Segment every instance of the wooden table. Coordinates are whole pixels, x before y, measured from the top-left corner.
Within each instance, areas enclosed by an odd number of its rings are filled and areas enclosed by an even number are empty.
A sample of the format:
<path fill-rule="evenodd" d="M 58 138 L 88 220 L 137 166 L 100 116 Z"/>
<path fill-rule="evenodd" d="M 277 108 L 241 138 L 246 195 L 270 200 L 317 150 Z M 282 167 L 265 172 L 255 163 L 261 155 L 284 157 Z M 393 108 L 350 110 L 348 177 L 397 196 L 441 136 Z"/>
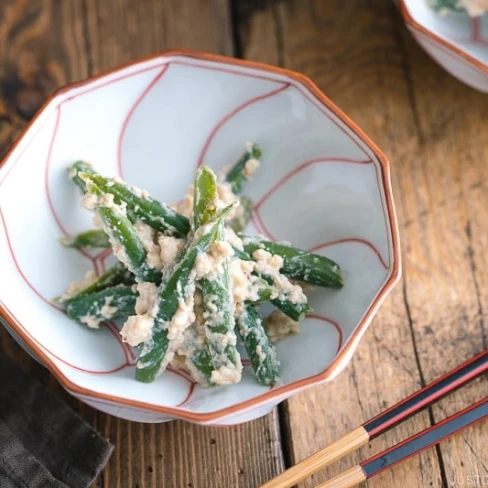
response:
<path fill-rule="evenodd" d="M 404 277 L 376 317 L 346 371 L 333 382 L 296 395 L 263 418 L 244 425 L 227 428 L 205 428 L 182 422 L 153 425 L 130 423 L 94 411 L 65 395 L 50 374 L 25 355 L 3 329 L 0 334 L 1 348 L 62 395 L 82 415 L 116 445 L 115 453 L 95 486 L 106 488 L 149 488 L 256 487 L 452 367 L 488 346 L 488 267 L 488 97 L 462 85 L 430 60 L 407 33 L 392 0 L 299 0 L 293 1 L 155 0 L 1 0 L 0 7 L 0 152 L 4 152 L 45 98 L 58 87 L 144 55 L 179 46 L 258 60 L 306 73 L 379 144 L 391 160 L 394 192 L 402 236 Z M 395 488 L 478 486 L 488 485 L 488 424 L 484 422 L 371 481 L 367 486 Z M 299 485 L 307 488 L 485 396 L 488 384 L 484 377 L 327 470 Z"/>

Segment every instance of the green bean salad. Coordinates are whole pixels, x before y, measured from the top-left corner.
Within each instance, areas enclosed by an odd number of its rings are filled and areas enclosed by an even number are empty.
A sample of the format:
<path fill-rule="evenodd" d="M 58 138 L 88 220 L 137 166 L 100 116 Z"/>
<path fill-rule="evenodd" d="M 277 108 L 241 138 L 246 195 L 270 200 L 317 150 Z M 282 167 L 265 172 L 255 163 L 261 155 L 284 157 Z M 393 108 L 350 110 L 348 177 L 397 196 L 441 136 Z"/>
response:
<path fill-rule="evenodd" d="M 257 144 L 247 143 L 245 153 L 229 170 L 217 175 L 204 165 L 199 168 L 187 196 L 176 204 L 168 205 L 152 198 L 147 191 L 129 185 L 120 179 L 103 177 L 88 163 L 78 160 L 69 169 L 69 177 L 83 194 L 83 205 L 94 213 L 95 229 L 59 239 L 63 246 L 80 249 L 111 248 L 118 262 L 98 277 L 89 272 L 83 281 L 72 284 L 56 302 L 64 306 L 69 318 L 95 330 L 103 322 L 121 319 L 125 322 L 120 332 L 124 341 L 137 349 L 136 380 L 151 383 L 169 366 L 187 371 L 202 387 L 240 383 L 242 375 L 242 361 L 237 345 L 239 340 L 245 349 L 257 381 L 264 385 L 273 385 L 279 380 L 279 364 L 274 343 L 286 336 L 299 331 L 299 323 L 311 309 L 304 291 L 309 285 L 339 289 L 344 285 L 339 266 L 324 256 L 303 251 L 288 244 L 240 234 L 249 222 L 252 211 L 252 200 L 240 194 L 260 164 L 261 151 Z M 260 305 L 269 301 L 275 309 L 265 319 L 262 315 Z"/>
<path fill-rule="evenodd" d="M 471 17 L 477 17 L 482 15 L 488 11 L 488 0 L 427 0 L 427 3 L 434 9 L 442 14 L 446 14 L 459 11 L 464 11 Z"/>

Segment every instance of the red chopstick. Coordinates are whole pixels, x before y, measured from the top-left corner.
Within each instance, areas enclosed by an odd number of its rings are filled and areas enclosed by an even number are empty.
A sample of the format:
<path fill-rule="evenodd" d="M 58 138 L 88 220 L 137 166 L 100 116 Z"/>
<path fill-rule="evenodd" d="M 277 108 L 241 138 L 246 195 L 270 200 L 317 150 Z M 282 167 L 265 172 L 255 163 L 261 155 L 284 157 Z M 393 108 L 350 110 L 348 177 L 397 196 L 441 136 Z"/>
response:
<path fill-rule="evenodd" d="M 466 428 L 488 418 L 488 397 L 455 414 L 396 445 L 361 463 L 347 471 L 324 483 L 315 488 L 350 488 L 364 481 L 373 477 L 399 463 L 435 445 Z"/>
<path fill-rule="evenodd" d="M 400 402 L 381 413 L 377 416 L 363 424 L 364 429 L 368 432 L 370 440 L 385 432 L 406 419 L 464 385 L 484 372 L 488 370 L 488 349 L 487 349 L 449 372 L 445 375 L 427 385 Z"/>
<path fill-rule="evenodd" d="M 301 462 L 285 471 L 280 475 L 264 484 L 260 488 L 288 488 L 294 485 L 340 458 L 366 444 L 372 439 L 389 430 L 399 423 L 422 410 L 475 378 L 488 370 L 488 349 L 487 349 L 411 395 L 395 405 L 376 416 L 345 436 Z"/>

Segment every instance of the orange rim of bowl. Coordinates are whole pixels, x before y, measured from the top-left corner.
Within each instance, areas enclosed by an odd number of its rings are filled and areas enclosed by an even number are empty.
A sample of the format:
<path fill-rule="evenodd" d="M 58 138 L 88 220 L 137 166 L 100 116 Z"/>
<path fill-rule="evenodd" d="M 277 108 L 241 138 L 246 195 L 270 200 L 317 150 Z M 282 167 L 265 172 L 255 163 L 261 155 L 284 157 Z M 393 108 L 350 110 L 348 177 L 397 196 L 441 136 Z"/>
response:
<path fill-rule="evenodd" d="M 237 414 L 265 404 L 276 398 L 285 399 L 294 392 L 320 382 L 324 382 L 338 374 L 348 357 L 352 355 L 378 308 L 401 277 L 399 234 L 391 187 L 389 163 L 386 157 L 376 145 L 357 125 L 329 100 L 309 78 L 293 71 L 256 62 L 179 48 L 173 50 L 169 50 L 134 61 L 58 89 L 49 97 L 34 117 L 25 127 L 0 164 L 0 168 L 4 166 L 27 132 L 40 116 L 48 105 L 60 95 L 135 65 L 164 57 L 179 56 L 203 60 L 265 71 L 290 78 L 306 87 L 311 93 L 349 128 L 374 154 L 380 164 L 381 178 L 391 235 L 392 249 L 392 262 L 390 266 L 390 276 L 371 304 L 350 338 L 328 367 L 323 372 L 268 391 L 256 397 L 222 409 L 206 413 L 196 413 L 178 408 L 157 405 L 98 392 L 81 387 L 67 378 L 54 361 L 42 347 L 28 335 L 14 316 L 0 303 L 0 316 L 29 347 L 51 372 L 66 390 L 75 395 L 83 395 L 85 400 L 101 400 L 115 404 L 114 406 L 124 406 L 153 413 L 158 413 L 195 422 L 212 422 L 222 418 Z"/>
<path fill-rule="evenodd" d="M 480 61 L 453 43 L 441 37 L 417 22 L 411 14 L 406 4 L 406 0 L 398 0 L 400 12 L 407 25 L 416 30 L 430 39 L 446 48 L 453 53 L 459 56 L 472 65 L 487 74 L 488 74 L 488 65 Z"/>

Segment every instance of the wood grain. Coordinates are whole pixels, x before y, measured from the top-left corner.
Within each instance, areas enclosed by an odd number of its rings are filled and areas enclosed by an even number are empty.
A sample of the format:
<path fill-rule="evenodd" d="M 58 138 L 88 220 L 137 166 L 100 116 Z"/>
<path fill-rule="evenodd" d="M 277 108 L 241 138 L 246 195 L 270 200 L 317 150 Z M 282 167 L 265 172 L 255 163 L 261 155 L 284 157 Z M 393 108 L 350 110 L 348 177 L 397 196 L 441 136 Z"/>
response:
<path fill-rule="evenodd" d="M 391 159 L 394 188 L 403 244 L 404 278 L 374 321 L 347 370 L 333 382 L 299 394 L 263 419 L 241 426 L 226 428 L 204 428 L 181 422 L 158 425 L 133 424 L 94 411 L 63 393 L 50 374 L 26 355 L 2 329 L 0 333 L 0 348 L 64 397 L 69 404 L 117 446 L 111 461 L 95 486 L 99 488 L 209 488 L 256 487 L 288 466 L 300 461 L 488 345 L 488 267 L 486 183 L 488 175 L 488 98 L 461 84 L 432 62 L 408 35 L 391 0 L 359 0 L 355 2 L 311 0 L 279 1 L 171 0 L 2 0 L 0 7 L 0 154 L 4 151 L 50 93 L 58 87 L 141 56 L 179 46 L 225 54 L 235 54 L 305 72 L 379 144 Z M 459 486 L 488 475 L 486 451 L 487 424 L 481 424 L 445 442 L 439 449 L 426 452 L 368 482 L 368 486 L 389 488 Z M 486 395 L 487 378 L 476 382 L 299 486 L 311 487 Z"/>
<path fill-rule="evenodd" d="M 365 481 L 366 477 L 361 467 L 356 465 L 355 467 L 351 468 L 345 472 L 324 483 L 317 486 L 316 488 L 350 488 L 355 486 Z"/>
<path fill-rule="evenodd" d="M 282 456 L 278 433 L 278 419 L 276 410 L 263 419 L 239 426 L 225 428 L 201 427 L 180 421 L 163 424 L 148 425 L 119 420 L 111 416 L 101 415 L 99 428 L 116 446 L 114 454 L 96 487 L 123 488 L 127 487 L 166 488 L 180 487 L 184 488 L 215 487 L 223 488 L 234 487 L 257 487 L 272 473 L 276 474 L 283 469 Z"/>
<path fill-rule="evenodd" d="M 288 463 L 297 462 L 336 439 L 373 415 L 486 347 L 486 317 L 488 288 L 486 233 L 487 224 L 485 191 L 487 150 L 487 98 L 456 81 L 431 61 L 406 32 L 393 3 L 387 0 L 348 2 L 311 0 L 282 2 L 248 14 L 241 30 L 242 53 L 257 60 L 282 60 L 283 66 L 306 73 L 380 145 L 391 159 L 394 188 L 403 244 L 404 280 L 395 290 L 373 323 L 346 372 L 332 383 L 297 395 L 280 409 L 287 418 Z M 431 450 L 368 482 L 371 487 L 455 486 L 486 473 L 486 448 L 482 444 L 488 433 L 488 425 L 482 424 L 455 437 L 436 450 Z M 300 485 L 310 487 L 378 451 L 486 395 L 486 379 L 482 379 L 445 400 L 440 405 L 400 426 L 356 455 Z M 264 37 L 274 37 L 275 43 L 267 39 L 265 52 L 259 48 Z"/>
<path fill-rule="evenodd" d="M 136 58 L 179 46 L 225 54 L 233 54 L 230 14 L 227 0 L 204 0 L 196 2 L 189 0 L 103 0 L 3 0 L 0 5 L 0 153 L 4 152 L 13 139 L 50 93 L 63 84 L 78 80 Z M 106 469 L 94 485 L 99 488 L 166 488 L 235 487 L 254 488 L 283 469 L 277 412 L 247 425 L 228 428 L 204 428 L 181 422 L 153 425 L 143 425 L 120 420 L 94 411 L 63 393 L 50 374 L 26 355 L 1 328 L 0 348 L 64 397 L 70 405 L 114 443 L 116 448 Z"/>

